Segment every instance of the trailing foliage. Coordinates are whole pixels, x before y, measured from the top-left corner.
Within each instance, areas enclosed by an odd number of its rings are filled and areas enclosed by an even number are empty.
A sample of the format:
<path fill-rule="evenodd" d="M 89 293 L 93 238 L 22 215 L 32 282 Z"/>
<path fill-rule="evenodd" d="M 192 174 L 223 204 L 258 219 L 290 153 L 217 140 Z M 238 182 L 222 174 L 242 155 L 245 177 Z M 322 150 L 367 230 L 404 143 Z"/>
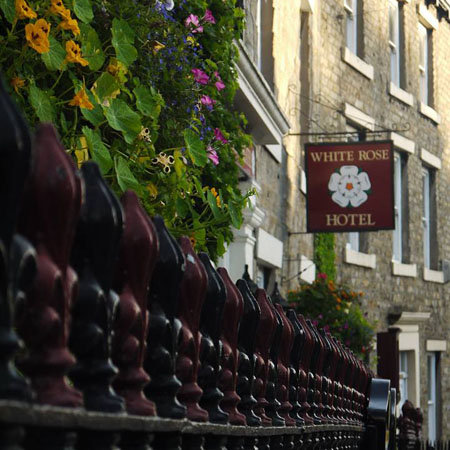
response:
<path fill-rule="evenodd" d="M 335 258 L 336 258 L 334 246 L 335 244 L 335 235 L 332 233 L 317 233 L 314 237 L 314 261 L 316 265 L 318 271 L 326 274 L 330 280 L 335 280 L 336 276 L 336 271 Z"/>
<path fill-rule="evenodd" d="M 288 292 L 288 301 L 295 310 L 311 320 L 319 327 L 329 331 L 361 358 L 365 358 L 370 351 L 373 344 L 375 325 L 366 318 L 361 309 L 362 292 L 358 293 L 341 284 L 336 284 L 323 273 L 319 273 L 316 280 L 310 285 L 303 285 L 297 289 Z"/>
<path fill-rule="evenodd" d="M 39 121 L 52 121 L 58 129 L 64 145 L 80 164 L 87 159 L 95 159 L 104 176 L 118 193 L 128 189 L 136 191 L 150 215 L 161 214 L 174 235 L 188 234 L 199 250 L 208 250 L 213 259 L 224 252 L 224 244 L 232 239 L 231 225 L 239 228 L 247 198 L 238 189 L 238 165 L 243 149 L 251 143 L 249 136 L 241 131 L 246 119 L 232 110 L 232 102 L 237 86 L 237 77 L 233 63 L 238 55 L 233 42 L 243 28 L 243 11 L 235 6 L 235 0 L 146 1 L 142 0 L 0 0 L 0 68 L 32 126 Z"/>

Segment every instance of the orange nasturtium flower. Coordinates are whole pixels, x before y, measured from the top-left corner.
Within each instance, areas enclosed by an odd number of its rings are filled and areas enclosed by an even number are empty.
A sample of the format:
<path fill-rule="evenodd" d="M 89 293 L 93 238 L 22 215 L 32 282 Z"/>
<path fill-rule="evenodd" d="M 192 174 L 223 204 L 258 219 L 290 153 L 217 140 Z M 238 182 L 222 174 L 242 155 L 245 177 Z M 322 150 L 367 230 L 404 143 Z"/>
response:
<path fill-rule="evenodd" d="M 221 202 L 220 197 L 217 192 L 215 188 L 211 188 L 211 192 L 215 198 L 216 200 L 217 205 L 220 209 L 221 205 Z"/>
<path fill-rule="evenodd" d="M 80 34 L 80 31 L 77 20 L 69 17 L 70 18 L 65 18 L 59 25 L 58 27 L 63 29 L 66 30 L 71 30 L 75 36 Z"/>
<path fill-rule="evenodd" d="M 67 20 L 71 18 L 71 15 L 70 10 L 66 9 L 62 0 L 51 0 L 51 6 L 50 11 L 55 14 L 60 15 L 63 19 Z"/>
<path fill-rule="evenodd" d="M 25 80 L 17 76 L 13 78 L 12 78 L 10 82 L 11 86 L 12 86 L 16 93 L 19 93 L 19 89 L 23 88 L 23 87 L 25 84 Z"/>
<path fill-rule="evenodd" d="M 69 103 L 70 106 L 79 106 L 80 108 L 84 108 L 90 110 L 94 108 L 93 104 L 90 102 L 85 90 L 84 86 L 83 88 L 78 91 Z"/>
<path fill-rule="evenodd" d="M 25 0 L 15 0 L 15 7 L 16 15 L 18 19 L 33 19 L 37 17 L 37 15 L 29 6 L 26 2 Z"/>
<path fill-rule="evenodd" d="M 25 26 L 25 33 L 28 44 L 32 48 L 39 53 L 47 53 L 50 49 L 50 45 L 48 35 L 50 29 L 50 25 L 44 19 L 40 19 L 34 24 L 30 23 Z"/>
<path fill-rule="evenodd" d="M 82 64 L 80 65 L 84 66 L 88 66 L 88 61 L 83 58 L 82 57 L 81 50 L 78 44 L 71 40 L 66 42 L 66 56 L 65 60 L 69 62 Z"/>

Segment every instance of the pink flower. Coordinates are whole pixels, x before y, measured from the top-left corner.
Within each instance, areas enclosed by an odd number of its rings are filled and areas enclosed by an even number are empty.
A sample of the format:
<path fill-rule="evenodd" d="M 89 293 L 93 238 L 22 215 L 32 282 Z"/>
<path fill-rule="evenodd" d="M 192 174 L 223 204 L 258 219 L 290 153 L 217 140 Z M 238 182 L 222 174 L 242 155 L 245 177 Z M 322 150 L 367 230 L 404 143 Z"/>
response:
<path fill-rule="evenodd" d="M 216 167 L 219 163 L 219 158 L 217 152 L 212 146 L 208 145 L 207 150 L 208 157 L 212 162 Z"/>
<path fill-rule="evenodd" d="M 194 74 L 194 80 L 198 83 L 204 85 L 206 85 L 207 84 L 209 80 L 209 76 L 204 72 L 200 69 L 197 69 L 195 68 L 190 71 Z"/>
<path fill-rule="evenodd" d="M 198 16 L 194 15 L 195 14 L 191 14 L 186 18 L 185 22 L 185 26 L 190 28 L 192 29 L 193 27 L 192 33 L 194 33 L 203 32 L 203 28 L 200 24 Z"/>
<path fill-rule="evenodd" d="M 217 81 L 215 84 L 216 87 L 218 91 L 220 91 L 226 88 L 225 84 L 221 81 Z"/>
<path fill-rule="evenodd" d="M 207 95 L 203 95 L 200 100 L 201 103 L 206 106 L 210 106 L 212 107 L 216 102 L 216 101 Z"/>
<path fill-rule="evenodd" d="M 215 25 L 216 21 L 212 13 L 209 9 L 207 9 L 203 18 L 205 22 L 208 22 Z"/>
<path fill-rule="evenodd" d="M 225 85 L 221 79 L 221 78 L 218 72 L 216 71 L 215 70 L 214 74 L 218 81 L 215 84 L 216 87 L 218 91 L 219 91 L 223 90 L 226 86 Z"/>
<path fill-rule="evenodd" d="M 323 279 L 323 280 L 327 279 L 327 275 L 324 273 L 319 273 L 317 276 L 318 279 Z"/>
<path fill-rule="evenodd" d="M 222 142 L 222 143 L 226 144 L 229 142 L 224 136 L 219 128 L 215 128 L 214 131 L 215 139 Z"/>
<path fill-rule="evenodd" d="M 191 14 L 186 18 L 185 22 L 185 26 L 187 27 L 191 24 L 195 26 L 196 27 L 198 27 L 200 23 L 199 24 L 199 20 L 198 16 L 194 15 L 195 14 Z"/>

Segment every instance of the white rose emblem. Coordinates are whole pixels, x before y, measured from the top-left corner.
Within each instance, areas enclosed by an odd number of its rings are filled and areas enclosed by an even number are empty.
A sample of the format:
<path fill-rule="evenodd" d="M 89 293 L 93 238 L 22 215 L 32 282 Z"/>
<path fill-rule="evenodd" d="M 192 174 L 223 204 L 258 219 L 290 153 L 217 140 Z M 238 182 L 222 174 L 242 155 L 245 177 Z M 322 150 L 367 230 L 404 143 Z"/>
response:
<path fill-rule="evenodd" d="M 356 166 L 352 165 L 353 166 L 343 166 L 337 171 L 331 175 L 328 185 L 328 188 L 332 196 L 332 200 L 340 206 L 343 207 L 357 207 L 364 203 L 368 198 L 368 194 L 370 194 L 371 184 L 367 173 L 363 171 Z"/>

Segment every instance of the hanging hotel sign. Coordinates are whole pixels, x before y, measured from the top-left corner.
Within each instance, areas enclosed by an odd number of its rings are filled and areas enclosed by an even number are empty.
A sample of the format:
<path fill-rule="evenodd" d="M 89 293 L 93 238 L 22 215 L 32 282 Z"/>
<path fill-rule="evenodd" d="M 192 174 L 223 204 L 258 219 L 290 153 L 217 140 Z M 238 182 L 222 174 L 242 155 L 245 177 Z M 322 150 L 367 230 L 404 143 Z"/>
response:
<path fill-rule="evenodd" d="M 395 228 L 393 184 L 393 141 L 377 141 L 365 142 L 306 144 L 307 208 L 307 232 L 338 232 L 387 230 Z"/>

